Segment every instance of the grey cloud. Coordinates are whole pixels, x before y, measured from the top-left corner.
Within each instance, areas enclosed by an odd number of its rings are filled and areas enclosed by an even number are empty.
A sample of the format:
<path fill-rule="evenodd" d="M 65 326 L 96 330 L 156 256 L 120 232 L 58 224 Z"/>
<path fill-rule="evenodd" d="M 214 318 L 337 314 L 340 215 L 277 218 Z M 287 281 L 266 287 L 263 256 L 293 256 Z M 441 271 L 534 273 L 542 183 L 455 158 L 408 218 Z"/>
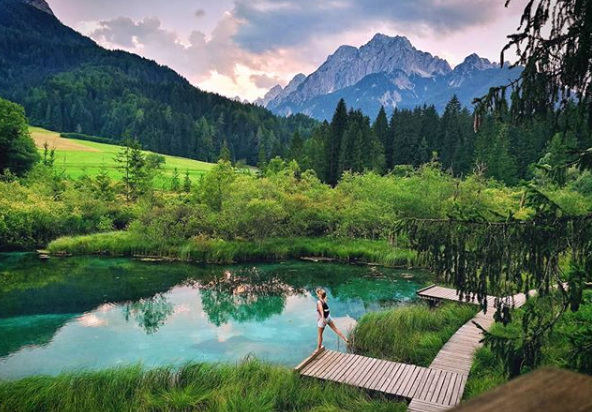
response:
<path fill-rule="evenodd" d="M 194 14 L 196 18 L 200 18 L 205 16 L 206 14 L 205 10 L 203 9 L 197 9 Z"/>
<path fill-rule="evenodd" d="M 383 23 L 406 29 L 413 29 L 419 32 L 430 32 L 447 34 L 492 21 L 500 8 L 499 1 L 495 0 L 367 0 L 363 1 L 347 0 L 320 1 L 315 0 L 237 0 L 234 13 L 241 23 L 239 30 L 235 36 L 236 41 L 243 47 L 253 52 L 262 52 L 278 48 L 297 46 L 312 41 L 314 37 L 344 32 Z"/>
<path fill-rule="evenodd" d="M 250 80 L 259 88 L 268 89 L 280 83 L 281 79 L 277 77 L 272 77 L 265 74 L 260 74 L 262 75 L 252 75 L 250 76 Z"/>
<path fill-rule="evenodd" d="M 175 32 L 162 28 L 160 20 L 156 17 L 146 18 L 138 22 L 126 17 L 119 17 L 112 20 L 99 22 L 100 27 L 89 34 L 97 42 L 139 53 L 138 47 L 141 47 L 141 55 L 165 63 L 177 71 L 198 81 L 207 78 L 212 70 L 234 79 L 236 63 L 241 63 L 249 67 L 258 68 L 257 59 L 251 54 L 239 48 L 232 38 L 237 28 L 237 21 L 230 15 L 226 15 L 217 25 L 208 40 L 203 32 L 197 31 L 192 31 L 187 41 L 182 41 Z"/>

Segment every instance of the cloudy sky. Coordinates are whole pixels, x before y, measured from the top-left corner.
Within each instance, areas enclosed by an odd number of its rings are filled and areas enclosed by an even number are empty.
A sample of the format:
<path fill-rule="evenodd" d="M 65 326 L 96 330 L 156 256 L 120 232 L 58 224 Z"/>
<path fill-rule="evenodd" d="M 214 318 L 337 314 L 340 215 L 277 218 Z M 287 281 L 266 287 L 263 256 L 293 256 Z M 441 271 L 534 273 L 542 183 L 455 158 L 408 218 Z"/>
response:
<path fill-rule="evenodd" d="M 523 0 L 514 0 L 508 10 L 503 0 L 216 0 L 46 0 L 60 20 L 106 47 L 128 50 L 171 67 L 200 88 L 229 96 L 252 100 L 262 95 L 275 84 L 285 85 L 296 73 L 310 74 L 340 45 L 347 44 L 359 47 L 369 41 L 375 33 L 407 36 L 416 48 L 447 59 L 453 67 L 473 52 L 496 61 L 509 33 L 516 31 Z"/>

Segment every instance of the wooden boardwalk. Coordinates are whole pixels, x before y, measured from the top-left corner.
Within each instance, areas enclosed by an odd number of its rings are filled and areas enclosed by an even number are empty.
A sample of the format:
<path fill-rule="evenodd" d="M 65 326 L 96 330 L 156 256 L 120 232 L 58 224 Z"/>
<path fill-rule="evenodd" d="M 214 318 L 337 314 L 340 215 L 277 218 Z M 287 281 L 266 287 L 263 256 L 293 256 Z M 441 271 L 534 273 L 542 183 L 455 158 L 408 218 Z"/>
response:
<path fill-rule="evenodd" d="M 333 351 L 320 350 L 295 369 L 302 375 L 342 383 L 407 399 L 418 399 L 447 407 L 455 406 L 459 401 L 467 378 L 455 372 L 427 368 L 414 365 L 388 361 L 357 355 Z"/>
<path fill-rule="evenodd" d="M 295 368 L 301 375 L 350 385 L 410 400 L 408 412 L 434 412 L 447 410 L 455 406 L 460 402 L 471 367 L 475 351 L 481 346 L 482 332 L 475 324 L 475 322 L 487 330 L 494 322 L 493 314 L 496 300 L 501 298 L 487 297 L 489 312 L 480 312 L 457 331 L 442 348 L 428 368 L 419 366 L 377 359 L 353 354 L 322 350 L 314 353 Z M 417 292 L 419 297 L 433 301 L 447 300 L 476 304 L 477 300 L 467 299 L 460 299 L 455 290 L 433 285 Z M 502 299 L 504 304 L 516 307 L 522 306 L 527 300 L 523 293 Z"/>

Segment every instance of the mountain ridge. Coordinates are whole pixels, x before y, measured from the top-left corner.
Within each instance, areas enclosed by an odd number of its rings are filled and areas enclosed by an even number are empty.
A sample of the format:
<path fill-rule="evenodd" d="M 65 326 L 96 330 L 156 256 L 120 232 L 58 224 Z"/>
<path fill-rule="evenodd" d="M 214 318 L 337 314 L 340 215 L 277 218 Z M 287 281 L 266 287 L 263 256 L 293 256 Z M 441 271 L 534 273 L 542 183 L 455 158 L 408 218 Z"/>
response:
<path fill-rule="evenodd" d="M 321 120 L 329 119 L 337 102 L 342 97 L 352 107 L 362 109 L 367 115 L 375 115 L 382 104 L 387 110 L 424 104 L 434 104 L 441 112 L 447 101 L 455 94 L 462 96 L 461 101 L 464 105 L 470 105 L 474 98 L 486 92 L 491 87 L 513 79 L 519 75 L 519 69 L 513 72 L 473 53 L 453 68 L 446 60 L 415 48 L 405 36 L 392 36 L 376 33 L 370 41 L 359 48 L 343 44 L 332 54 L 291 93 L 269 99 L 265 107 L 280 115 L 303 113 Z M 380 87 L 370 82 L 371 79 L 379 79 Z M 385 77 L 375 77 L 380 73 L 384 73 Z M 368 87 L 375 90 L 364 89 Z"/>

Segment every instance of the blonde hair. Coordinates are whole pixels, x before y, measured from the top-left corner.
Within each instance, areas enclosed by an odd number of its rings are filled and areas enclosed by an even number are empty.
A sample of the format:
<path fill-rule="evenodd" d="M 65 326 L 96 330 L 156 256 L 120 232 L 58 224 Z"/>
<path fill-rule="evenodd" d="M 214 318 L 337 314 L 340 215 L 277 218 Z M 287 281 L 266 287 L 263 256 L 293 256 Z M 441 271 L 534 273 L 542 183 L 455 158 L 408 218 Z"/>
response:
<path fill-rule="evenodd" d="M 322 296 L 320 297 L 324 300 L 326 300 L 326 296 L 327 296 L 326 292 L 323 288 L 319 287 L 316 290 L 316 294 Z"/>

